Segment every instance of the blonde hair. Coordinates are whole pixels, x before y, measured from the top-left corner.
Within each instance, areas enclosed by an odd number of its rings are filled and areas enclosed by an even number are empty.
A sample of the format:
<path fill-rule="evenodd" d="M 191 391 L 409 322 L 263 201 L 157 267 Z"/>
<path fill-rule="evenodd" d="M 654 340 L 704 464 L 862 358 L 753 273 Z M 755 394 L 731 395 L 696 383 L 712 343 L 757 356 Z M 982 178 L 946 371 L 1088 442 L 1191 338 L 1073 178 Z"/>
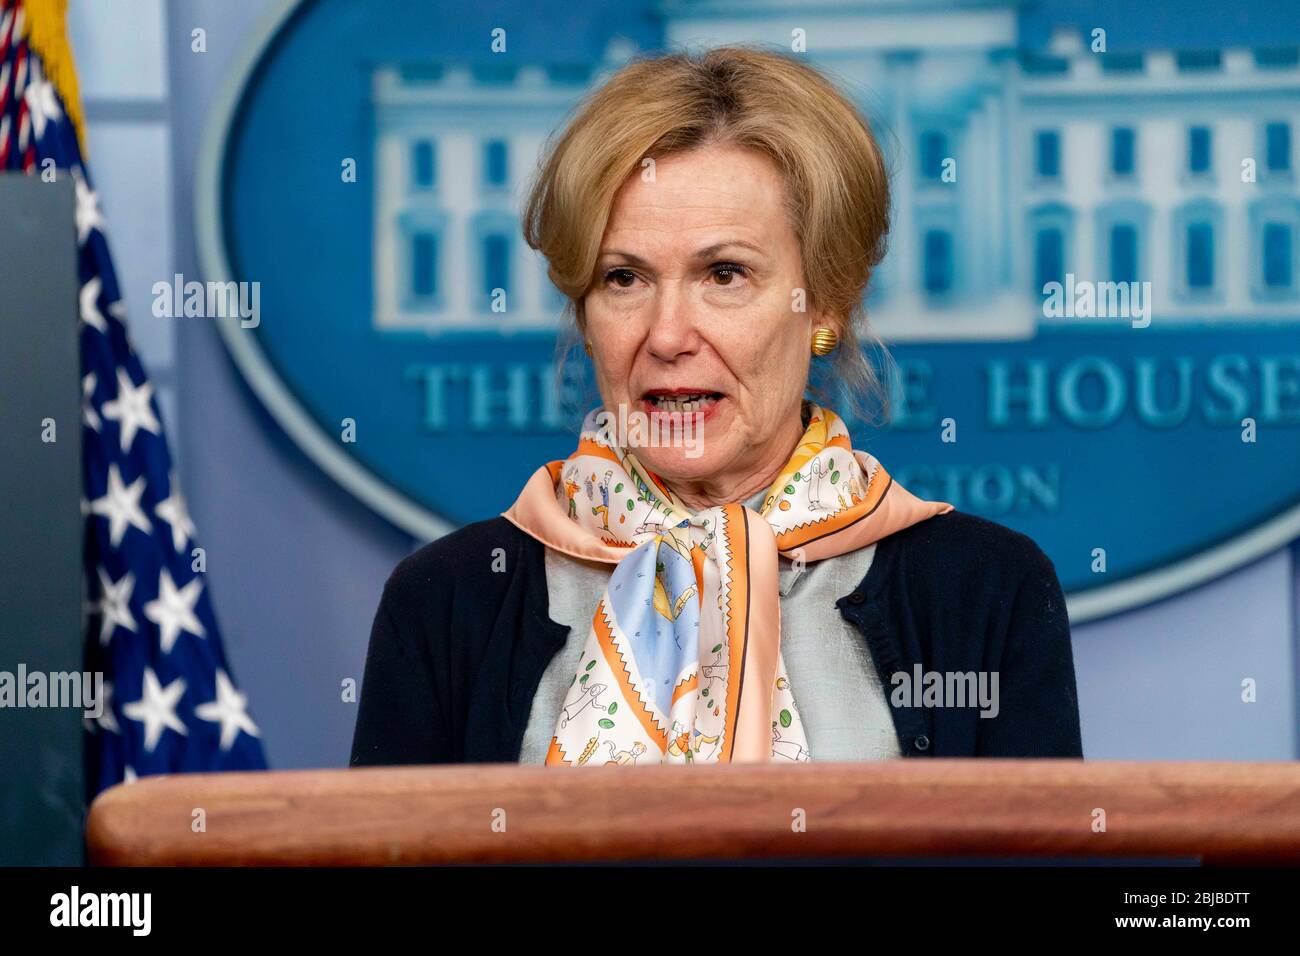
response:
<path fill-rule="evenodd" d="M 841 342 L 835 358 L 836 383 L 853 412 L 865 416 L 869 396 L 887 410 L 887 396 L 875 371 L 863 355 L 858 326 L 862 324 L 861 299 L 873 271 L 885 254 L 889 220 L 888 174 L 882 152 L 870 128 L 849 100 L 821 73 L 792 56 L 753 46 L 726 46 L 695 53 L 686 51 L 632 60 L 581 101 L 571 122 L 548 145 L 526 204 L 522 223 L 526 242 L 547 259 L 549 280 L 570 300 L 566 311 L 580 331 L 583 325 L 582 301 L 595 279 L 595 265 L 616 193 L 647 157 L 657 159 L 719 143 L 759 150 L 776 164 L 786 185 L 786 202 L 801 252 L 808 308 L 820 308 L 834 325 Z M 879 340 L 867 332 L 886 360 L 891 360 Z"/>

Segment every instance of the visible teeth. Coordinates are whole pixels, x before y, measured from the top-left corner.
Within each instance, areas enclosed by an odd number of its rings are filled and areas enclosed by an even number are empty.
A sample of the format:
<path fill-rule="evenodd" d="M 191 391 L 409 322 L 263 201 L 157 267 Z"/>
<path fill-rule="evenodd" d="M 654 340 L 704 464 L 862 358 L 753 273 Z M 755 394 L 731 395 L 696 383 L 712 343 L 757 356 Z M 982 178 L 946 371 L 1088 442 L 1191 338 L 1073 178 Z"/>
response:
<path fill-rule="evenodd" d="M 659 409 L 664 411 L 681 413 L 701 411 L 708 404 L 718 400 L 713 396 L 704 392 L 691 395 L 667 396 L 651 396 L 652 400 Z"/>

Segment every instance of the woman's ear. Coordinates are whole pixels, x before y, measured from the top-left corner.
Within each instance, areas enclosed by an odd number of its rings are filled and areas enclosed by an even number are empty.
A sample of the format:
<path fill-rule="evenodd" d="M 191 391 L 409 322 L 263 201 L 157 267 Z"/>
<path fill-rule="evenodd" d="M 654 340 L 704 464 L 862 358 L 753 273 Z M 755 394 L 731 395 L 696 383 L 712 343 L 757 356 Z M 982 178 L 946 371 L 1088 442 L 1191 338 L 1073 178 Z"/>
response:
<path fill-rule="evenodd" d="M 810 316 L 811 320 L 808 331 L 810 343 L 813 335 L 820 329 L 829 329 L 833 331 L 839 340 L 843 340 L 845 332 L 845 319 L 837 313 L 825 312 L 819 309 L 812 312 Z"/>
<path fill-rule="evenodd" d="M 822 305 L 809 294 L 805 292 L 807 308 L 802 311 L 809 324 L 807 330 L 810 341 L 813 333 L 820 328 L 831 328 L 838 336 L 843 337 L 844 331 L 843 317 L 824 309 Z"/>

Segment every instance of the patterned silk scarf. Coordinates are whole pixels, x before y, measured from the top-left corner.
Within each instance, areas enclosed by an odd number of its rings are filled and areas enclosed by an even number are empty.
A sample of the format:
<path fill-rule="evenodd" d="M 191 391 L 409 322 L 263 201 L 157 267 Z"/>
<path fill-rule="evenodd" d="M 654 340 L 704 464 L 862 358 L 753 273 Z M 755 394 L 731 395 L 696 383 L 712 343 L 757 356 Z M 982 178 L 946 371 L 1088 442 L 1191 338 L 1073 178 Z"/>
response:
<path fill-rule="evenodd" d="M 629 451 L 610 446 L 596 423 L 599 409 L 586 416 L 578 448 L 567 460 L 552 462 L 536 471 L 505 517 L 539 542 L 572 556 L 616 565 L 595 610 L 578 669 L 567 691 L 546 760 L 547 765 L 581 765 L 809 760 L 811 755 L 781 654 L 778 555 L 810 562 L 860 549 L 926 518 L 952 510 L 950 503 L 921 501 L 892 480 L 874 456 L 852 449 L 847 429 L 835 412 L 810 404 L 807 428 L 792 457 L 770 488 L 758 513 L 736 502 L 692 512 Z"/>

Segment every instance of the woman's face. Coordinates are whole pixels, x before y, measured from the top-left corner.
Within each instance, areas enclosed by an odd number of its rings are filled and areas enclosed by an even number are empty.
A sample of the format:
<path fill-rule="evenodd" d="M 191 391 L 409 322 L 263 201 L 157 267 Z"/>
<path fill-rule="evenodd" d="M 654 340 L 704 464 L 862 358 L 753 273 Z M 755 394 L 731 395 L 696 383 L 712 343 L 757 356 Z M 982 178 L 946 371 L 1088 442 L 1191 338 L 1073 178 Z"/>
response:
<path fill-rule="evenodd" d="M 676 441 L 669 447 L 637 447 L 637 457 L 663 478 L 703 489 L 728 501 L 755 493 L 785 464 L 803 430 L 799 409 L 809 370 L 811 334 L 821 319 L 810 309 L 803 311 L 803 272 L 798 241 L 784 205 L 785 188 L 776 165 L 761 153 L 729 145 L 707 147 L 659 160 L 651 182 L 638 170 L 618 192 L 600 250 L 594 282 L 584 301 L 585 324 L 603 405 L 611 412 L 701 411 L 705 427 L 697 449 Z"/>

